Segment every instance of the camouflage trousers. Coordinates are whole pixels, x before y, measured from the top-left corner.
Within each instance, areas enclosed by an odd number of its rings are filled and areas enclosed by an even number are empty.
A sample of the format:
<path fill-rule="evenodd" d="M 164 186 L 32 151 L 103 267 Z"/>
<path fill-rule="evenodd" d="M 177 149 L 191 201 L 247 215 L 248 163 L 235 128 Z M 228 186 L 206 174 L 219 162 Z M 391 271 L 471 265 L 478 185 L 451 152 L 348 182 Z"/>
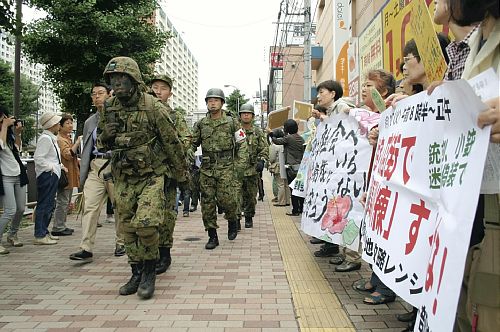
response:
<path fill-rule="evenodd" d="M 201 171 L 200 178 L 201 204 L 201 208 L 203 223 L 206 231 L 210 228 L 218 228 L 217 221 L 217 213 L 216 208 L 219 204 L 224 210 L 226 219 L 230 222 L 238 220 L 237 216 L 239 197 L 234 172 L 232 166 L 225 169 L 219 169 L 211 171 L 212 177 L 202 172 Z"/>
<path fill-rule="evenodd" d="M 168 185 L 165 189 L 166 208 L 165 213 L 165 219 L 159 226 L 159 247 L 165 247 L 172 248 L 173 244 L 173 236 L 177 215 L 175 211 L 176 199 L 177 194 L 177 190 L 175 185 Z"/>
<path fill-rule="evenodd" d="M 255 214 L 255 208 L 257 203 L 258 183 L 260 179 L 259 173 L 251 176 L 244 176 L 243 179 L 241 189 L 241 208 L 244 213 L 245 217 L 253 217 Z"/>
<path fill-rule="evenodd" d="M 157 259 L 158 253 L 159 235 L 158 228 L 160 224 L 164 222 L 166 208 L 164 190 L 164 177 L 150 177 L 133 184 L 121 178 L 116 178 L 114 183 L 115 197 L 115 203 L 118 214 L 122 219 L 122 230 L 124 237 L 125 247 L 130 263 L 135 263 L 147 260 L 152 260 Z"/>

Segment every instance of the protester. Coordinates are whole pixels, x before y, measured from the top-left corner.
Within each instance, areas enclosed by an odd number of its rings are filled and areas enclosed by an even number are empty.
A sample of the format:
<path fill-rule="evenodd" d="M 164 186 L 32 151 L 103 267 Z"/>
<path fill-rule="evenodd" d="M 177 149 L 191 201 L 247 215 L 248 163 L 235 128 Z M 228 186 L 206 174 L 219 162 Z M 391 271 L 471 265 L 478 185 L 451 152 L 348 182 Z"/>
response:
<path fill-rule="evenodd" d="M 73 131 L 73 119 L 71 115 L 67 114 L 63 114 L 60 123 L 61 127 L 57 139 L 58 145 L 60 149 L 60 155 L 62 163 L 68 170 L 67 174 L 68 178 L 68 185 L 64 188 L 59 188 L 57 191 L 56 206 L 54 214 L 54 220 L 51 234 L 55 236 L 65 236 L 72 235 L 74 230 L 66 226 L 67 215 L 73 192 L 73 188 L 79 188 L 79 168 L 77 154 L 81 141 L 81 137 L 79 136 L 74 144 L 72 142 L 71 135 Z"/>
<path fill-rule="evenodd" d="M 280 163 L 280 154 L 284 154 L 284 147 L 281 145 L 277 145 L 272 142 L 271 134 L 268 134 L 269 148 L 269 170 L 273 177 L 273 182 L 276 183 L 277 191 L 277 199 L 273 206 L 290 206 L 290 191 L 288 188 L 288 182 L 285 175 L 283 176 Z M 284 133 L 282 129 L 274 129 L 272 136 L 276 138 L 280 138 L 284 137 Z M 283 164 L 284 166 L 284 159 Z"/>
<path fill-rule="evenodd" d="M 0 255 L 8 254 L 9 250 L 2 246 L 2 238 L 5 228 L 9 222 L 11 222 L 10 229 L 7 236 L 7 242 L 14 247 L 20 247 L 24 244 L 19 241 L 17 234 L 25 210 L 26 196 L 26 187 L 28 180 L 26 169 L 21 160 L 19 152 L 21 148 L 21 134 L 23 129 L 22 124 L 13 117 L 9 117 L 5 107 L 2 103 L 0 106 L 0 200 L 3 205 L 3 212 L 0 218 Z"/>
<path fill-rule="evenodd" d="M 52 245 L 57 244 L 58 237 L 49 234 L 48 227 L 53 213 L 56 193 L 60 176 L 62 171 L 68 172 L 66 167 L 62 164 L 60 156 L 60 150 L 57 143 L 57 135 L 60 128 L 60 121 L 62 117 L 54 113 L 48 112 L 42 115 L 40 121 L 43 131 L 38 141 L 34 155 L 34 159 L 37 182 L 37 204 L 35 212 L 34 245 Z"/>
<path fill-rule="evenodd" d="M 296 176 L 301 162 L 304 151 L 304 140 L 298 133 L 298 125 L 296 121 L 292 119 L 288 119 L 283 124 L 285 136 L 281 138 L 275 138 L 273 132 L 270 133 L 273 143 L 277 145 L 284 145 L 285 163 L 288 185 L 292 183 Z M 295 216 L 299 216 L 302 214 L 304 198 L 293 195 L 292 191 L 290 188 L 292 205 L 292 211 L 286 215 Z"/>

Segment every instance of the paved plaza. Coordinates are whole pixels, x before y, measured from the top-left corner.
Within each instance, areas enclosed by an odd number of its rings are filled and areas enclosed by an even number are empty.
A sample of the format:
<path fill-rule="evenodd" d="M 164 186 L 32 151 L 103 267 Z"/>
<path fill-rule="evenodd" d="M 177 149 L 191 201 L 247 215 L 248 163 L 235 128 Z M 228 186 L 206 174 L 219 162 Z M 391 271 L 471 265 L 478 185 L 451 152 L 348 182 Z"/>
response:
<path fill-rule="evenodd" d="M 201 331 L 206 332 L 275 331 L 401 331 L 406 325 L 396 320 L 395 314 L 407 312 L 408 305 L 398 301 L 388 304 L 373 306 L 361 303 L 364 295 L 352 289 L 353 282 L 370 274 L 368 266 L 365 262 L 360 272 L 336 273 L 326 258 L 317 258 L 312 254 L 320 246 L 309 244 L 309 237 L 299 231 L 301 218 L 286 216 L 284 207 L 274 207 L 271 202 L 270 188 L 267 192 L 263 203 L 259 201 L 253 229 L 243 229 L 235 241 L 226 240 L 227 224 L 220 214 L 219 247 L 211 251 L 203 249 L 208 237 L 204 231 L 199 209 L 188 217 L 179 216 L 176 226 L 172 265 L 167 272 L 157 278 L 155 296 L 150 300 L 140 300 L 136 295 L 118 296 L 118 287 L 128 280 L 130 272 L 126 257 L 114 257 L 114 224 L 104 222 L 105 215 L 100 216 L 103 227 L 98 230 L 93 262 L 84 264 L 69 260 L 67 256 L 78 250 L 81 233 L 80 219 L 71 214 L 69 226 L 76 229 L 74 235 L 62 237 L 56 246 L 33 246 L 33 227 L 20 230 L 20 239 L 26 244 L 21 248 L 7 247 L 12 253 L 0 257 L 0 331 L 80 331 L 84 332 L 139 331 Z"/>

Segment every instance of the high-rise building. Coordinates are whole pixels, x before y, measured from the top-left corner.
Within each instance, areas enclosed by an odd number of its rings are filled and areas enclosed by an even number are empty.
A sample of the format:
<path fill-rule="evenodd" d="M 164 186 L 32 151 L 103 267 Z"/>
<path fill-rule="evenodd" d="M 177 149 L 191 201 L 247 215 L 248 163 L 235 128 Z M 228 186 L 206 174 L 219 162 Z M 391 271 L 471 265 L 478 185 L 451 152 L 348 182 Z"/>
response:
<path fill-rule="evenodd" d="M 21 54 L 21 73 L 27 76 L 30 80 L 33 83 L 39 87 L 39 94 L 38 103 L 39 115 L 48 112 L 60 112 L 60 100 L 52 90 L 52 86 L 48 81 L 44 79 L 44 73 L 45 67 L 44 65 L 30 62 L 26 56 Z M 14 38 L 9 34 L 0 31 L 0 59 L 11 65 L 12 70 L 14 70 L 15 55 Z"/>
<path fill-rule="evenodd" d="M 170 32 L 172 38 L 169 38 L 162 49 L 160 58 L 155 65 L 155 73 L 167 75 L 173 79 L 173 95 L 170 99 L 170 103 L 173 108 L 180 107 L 186 110 L 186 119 L 192 118 L 193 114 L 197 109 L 198 95 L 198 62 L 170 20 L 167 15 L 167 6 L 165 0 L 160 0 L 158 8 L 155 14 L 155 24 L 161 31 Z"/>

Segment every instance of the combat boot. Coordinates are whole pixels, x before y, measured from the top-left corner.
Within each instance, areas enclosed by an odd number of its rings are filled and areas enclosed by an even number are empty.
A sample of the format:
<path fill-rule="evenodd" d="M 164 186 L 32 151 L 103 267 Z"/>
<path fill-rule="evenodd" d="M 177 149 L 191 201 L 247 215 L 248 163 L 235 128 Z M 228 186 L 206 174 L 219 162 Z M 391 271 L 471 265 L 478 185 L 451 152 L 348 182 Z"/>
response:
<path fill-rule="evenodd" d="M 142 263 L 138 263 L 140 264 L 131 264 L 132 275 L 129 281 L 124 285 L 120 287 L 119 292 L 120 295 L 130 295 L 136 293 L 140 283 L 143 267 Z"/>
<path fill-rule="evenodd" d="M 237 236 L 237 220 L 233 220 L 235 221 L 229 221 L 228 224 L 228 239 L 230 240 L 234 240 Z"/>
<path fill-rule="evenodd" d="M 139 286 L 137 292 L 138 296 L 143 299 L 149 299 L 153 296 L 155 288 L 156 273 L 155 269 L 156 265 L 156 260 L 145 260 L 144 263 L 144 267 L 141 278 Z"/>
<path fill-rule="evenodd" d="M 159 247 L 159 254 L 160 256 L 156 263 L 156 275 L 161 274 L 165 272 L 171 264 L 171 261 L 170 248 L 166 247 Z"/>
<path fill-rule="evenodd" d="M 205 246 L 206 249 L 211 250 L 217 247 L 219 244 L 217 233 L 216 229 L 212 228 L 209 228 L 208 231 L 209 239 L 206 245 Z"/>
<path fill-rule="evenodd" d="M 251 217 L 245 217 L 245 228 L 252 228 L 253 226 L 253 218 Z"/>

